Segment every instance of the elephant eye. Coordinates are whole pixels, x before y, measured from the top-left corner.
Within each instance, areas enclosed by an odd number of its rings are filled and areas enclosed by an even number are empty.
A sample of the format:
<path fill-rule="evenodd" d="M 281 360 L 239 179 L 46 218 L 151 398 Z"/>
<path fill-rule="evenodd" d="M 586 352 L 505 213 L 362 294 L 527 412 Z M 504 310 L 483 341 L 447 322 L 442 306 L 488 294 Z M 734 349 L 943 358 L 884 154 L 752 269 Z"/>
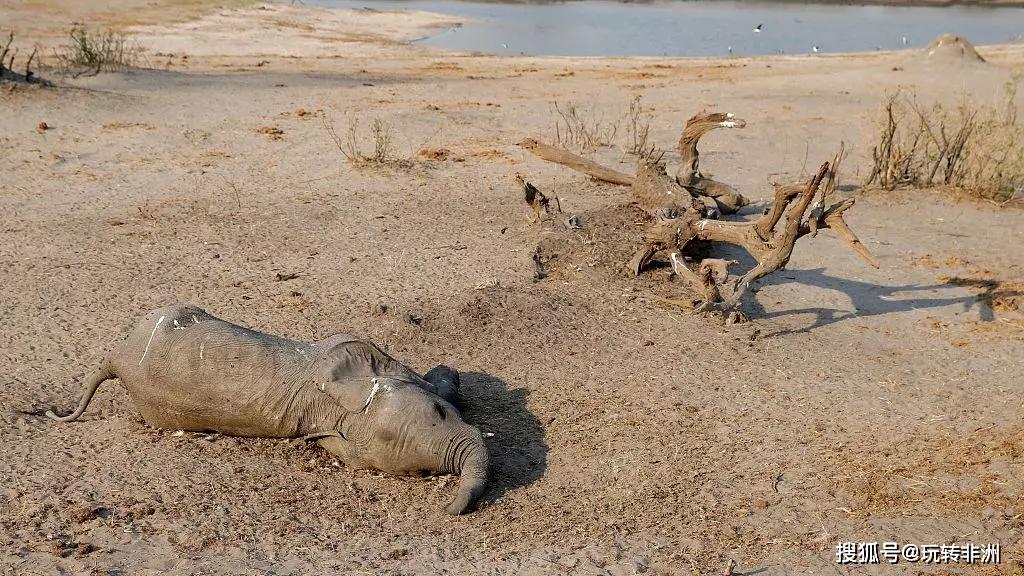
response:
<path fill-rule="evenodd" d="M 446 414 L 443 406 L 435 402 L 434 407 L 437 413 L 442 420 L 446 419 Z"/>

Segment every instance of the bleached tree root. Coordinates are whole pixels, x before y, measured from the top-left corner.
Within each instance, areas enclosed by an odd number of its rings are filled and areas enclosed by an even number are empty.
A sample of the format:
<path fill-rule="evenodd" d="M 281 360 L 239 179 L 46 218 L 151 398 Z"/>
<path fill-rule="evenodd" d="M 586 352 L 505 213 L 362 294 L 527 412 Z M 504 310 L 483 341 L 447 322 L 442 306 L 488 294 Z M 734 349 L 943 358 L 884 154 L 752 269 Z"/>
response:
<path fill-rule="evenodd" d="M 788 263 L 798 239 L 826 228 L 834 231 L 849 244 L 852 250 L 876 268 L 877 263 L 843 219 L 843 213 L 854 205 L 853 199 L 839 201 L 805 219 L 808 210 L 819 190 L 822 180 L 831 173 L 831 166 L 828 162 L 822 164 L 815 176 L 801 190 L 793 185 L 777 189 L 772 205 L 762 216 L 751 222 L 730 222 L 698 217 L 691 211 L 677 218 L 656 223 L 649 228 L 647 236 L 649 243 L 645 250 L 648 259 L 661 250 L 674 249 L 672 256 L 675 271 L 692 285 L 698 285 L 705 297 L 702 303 L 695 309 L 699 312 L 721 312 L 730 320 L 741 321 L 740 310 L 741 299 L 747 294 L 753 282 L 785 267 Z M 718 273 L 709 275 L 706 268 L 707 259 L 688 264 L 684 261 L 688 244 L 696 240 L 734 244 L 746 250 L 758 262 L 753 268 L 730 282 L 720 264 L 715 263 Z M 680 273 L 683 267 L 688 267 L 692 274 Z M 723 291 L 723 286 L 728 286 L 731 290 Z M 693 276 L 699 279 L 699 284 L 695 282 Z M 722 298 L 722 292 L 730 294 Z"/>
<path fill-rule="evenodd" d="M 649 219 L 642 227 L 642 242 L 625 265 L 632 275 L 638 276 L 659 253 L 668 252 L 674 274 L 696 298 L 694 310 L 699 313 L 721 313 L 729 324 L 746 320 L 739 306 L 755 281 L 783 268 L 788 264 L 797 240 L 807 235 L 815 236 L 820 229 L 831 229 L 871 266 L 878 266 L 866 248 L 842 217 L 854 204 L 853 198 L 827 203 L 836 187 L 838 168 L 845 155 L 841 148 L 831 163 L 823 163 L 810 181 L 803 184 L 777 187 L 771 204 L 757 219 L 742 222 L 718 220 L 715 206 L 721 207 L 720 198 L 734 206 L 746 204 L 745 199 L 726 185 L 703 178 L 697 169 L 696 142 L 702 134 L 717 127 L 743 127 L 743 121 L 724 114 L 702 114 L 691 118 L 679 143 L 686 162 L 674 177 L 670 177 L 661 162 L 642 162 L 635 176 L 629 176 L 563 150 L 528 139 L 523 146 L 540 157 L 614 184 L 629 185 L 632 202 L 646 213 Z M 739 276 L 730 276 L 728 268 L 737 262 L 718 258 L 703 258 L 697 255 L 696 244 L 717 242 L 740 246 L 756 260 L 755 266 Z M 694 193 L 694 185 L 706 186 L 700 193 Z M 668 299 L 675 304 L 685 300 Z M 712 197 L 717 203 L 708 205 Z"/>

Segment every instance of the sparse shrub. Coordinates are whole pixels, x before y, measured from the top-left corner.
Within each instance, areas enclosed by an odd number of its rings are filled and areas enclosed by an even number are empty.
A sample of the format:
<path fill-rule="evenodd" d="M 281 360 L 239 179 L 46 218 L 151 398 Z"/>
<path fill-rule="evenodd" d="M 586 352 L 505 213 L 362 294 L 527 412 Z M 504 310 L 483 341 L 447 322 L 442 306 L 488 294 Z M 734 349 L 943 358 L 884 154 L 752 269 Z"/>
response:
<path fill-rule="evenodd" d="M 374 118 L 371 130 L 374 143 L 374 150 L 373 161 L 384 164 L 393 159 L 392 154 L 392 132 L 390 124 L 383 121 L 379 118 Z"/>
<path fill-rule="evenodd" d="M 364 152 L 360 142 L 359 119 L 354 119 L 349 123 L 346 138 L 342 139 L 335 130 L 332 121 L 325 116 L 323 122 L 326 130 L 335 144 L 345 157 L 348 162 L 356 166 L 376 165 L 397 168 L 407 168 L 414 164 L 411 160 L 399 157 L 394 149 L 392 128 L 389 123 L 379 118 L 374 118 L 369 134 L 373 142 L 372 152 L 368 153 Z"/>
<path fill-rule="evenodd" d="M 631 101 L 626 117 L 627 147 L 626 151 L 630 154 L 646 159 L 650 158 L 655 155 L 655 145 L 648 142 L 650 126 L 650 120 L 648 115 L 644 113 L 640 95 L 635 95 Z"/>
<path fill-rule="evenodd" d="M 886 101 L 877 144 L 873 148 L 873 169 L 865 184 L 889 190 L 906 186 L 920 187 L 943 186 L 1001 204 L 1013 199 L 1024 190 L 1024 128 L 1016 121 L 1016 81 L 1007 86 L 1004 106 L 983 106 L 964 100 L 952 110 L 937 104 L 922 106 L 913 95 L 894 93 Z"/>
<path fill-rule="evenodd" d="M 57 52 L 56 57 L 60 69 L 65 73 L 82 67 L 86 71 L 96 74 L 102 71 L 119 71 L 134 66 L 139 59 L 140 47 L 124 33 L 113 29 L 98 31 L 91 31 L 83 25 L 75 24 L 69 33 L 70 42 Z"/>
<path fill-rule="evenodd" d="M 554 102 L 553 106 L 557 116 L 555 124 L 555 138 L 557 143 L 564 148 L 581 152 L 591 152 L 599 147 L 609 145 L 614 139 L 618 131 L 618 122 L 606 123 L 602 117 L 596 117 L 592 114 L 580 108 L 572 102 L 561 104 Z"/>

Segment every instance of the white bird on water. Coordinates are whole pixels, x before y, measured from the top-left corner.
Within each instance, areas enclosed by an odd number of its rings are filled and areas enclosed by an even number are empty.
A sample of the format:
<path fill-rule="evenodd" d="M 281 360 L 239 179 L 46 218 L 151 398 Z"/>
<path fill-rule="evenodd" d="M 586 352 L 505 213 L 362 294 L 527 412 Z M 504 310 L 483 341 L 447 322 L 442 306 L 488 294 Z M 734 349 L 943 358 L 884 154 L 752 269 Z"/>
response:
<path fill-rule="evenodd" d="M 763 24 L 758 24 L 753 30 L 754 33 L 759 33 L 763 30 L 762 29 Z"/>
<path fill-rule="evenodd" d="M 733 53 L 733 48 L 730 44 L 730 46 L 728 46 L 728 52 L 731 56 Z"/>
<path fill-rule="evenodd" d="M 812 48 L 813 53 L 819 53 L 820 51 L 820 47 L 816 45 L 815 44 Z"/>
<path fill-rule="evenodd" d="M 501 44 L 502 48 L 507 49 L 509 48 L 509 45 L 507 43 L 503 43 Z"/>
<path fill-rule="evenodd" d="M 903 36 L 902 39 L 902 43 L 905 47 L 906 46 L 908 42 L 906 36 Z"/>

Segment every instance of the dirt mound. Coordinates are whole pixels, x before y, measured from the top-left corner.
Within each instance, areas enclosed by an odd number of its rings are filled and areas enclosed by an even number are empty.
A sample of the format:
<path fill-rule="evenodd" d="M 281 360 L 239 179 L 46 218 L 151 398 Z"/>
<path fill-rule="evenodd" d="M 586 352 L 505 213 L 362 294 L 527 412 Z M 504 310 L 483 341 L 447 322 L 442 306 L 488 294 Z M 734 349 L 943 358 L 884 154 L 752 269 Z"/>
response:
<path fill-rule="evenodd" d="M 628 292 L 636 291 L 658 298 L 677 298 L 691 295 L 686 287 L 671 276 L 671 265 L 663 253 L 649 263 L 644 273 L 635 279 L 628 266 L 636 251 L 644 246 L 643 230 L 650 217 L 634 204 L 612 206 L 580 214 L 581 224 L 580 229 L 568 229 L 559 222 L 552 222 L 547 234 L 537 247 L 536 254 L 545 276 L 562 283 L 571 284 L 578 290 L 585 290 L 584 285 Z"/>
<path fill-rule="evenodd" d="M 985 60 L 968 40 L 960 36 L 949 34 L 942 34 L 930 42 L 925 53 L 926 62 L 933 63 L 985 63 Z"/>
<path fill-rule="evenodd" d="M 652 223 L 650 216 L 635 204 L 620 204 L 579 214 L 579 228 L 568 228 L 557 220 L 547 221 L 545 233 L 534 253 L 540 277 L 571 288 L 578 293 L 584 291 L 599 299 L 601 292 L 606 294 L 621 293 L 633 295 L 659 306 L 690 309 L 703 298 L 702 294 L 674 273 L 668 250 L 660 250 L 645 264 L 639 276 L 634 276 L 631 266 L 636 253 L 649 244 L 644 235 Z M 723 258 L 741 264 L 731 271 L 741 274 L 756 263 L 744 249 L 726 244 L 691 240 L 684 250 L 684 261 L 692 262 L 707 258 Z"/>

